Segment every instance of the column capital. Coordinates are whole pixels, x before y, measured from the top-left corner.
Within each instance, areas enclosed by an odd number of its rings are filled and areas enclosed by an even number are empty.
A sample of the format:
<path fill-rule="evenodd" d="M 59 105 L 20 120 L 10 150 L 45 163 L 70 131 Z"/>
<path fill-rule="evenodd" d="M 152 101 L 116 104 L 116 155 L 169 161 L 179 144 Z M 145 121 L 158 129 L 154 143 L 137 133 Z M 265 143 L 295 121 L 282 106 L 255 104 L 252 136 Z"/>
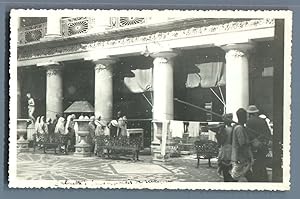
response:
<path fill-rule="evenodd" d="M 37 63 L 37 66 L 40 67 L 46 67 L 49 68 L 47 67 L 51 68 L 54 67 L 52 68 L 58 67 L 62 65 L 62 63 L 51 61 L 49 62 Z"/>
<path fill-rule="evenodd" d="M 163 49 L 163 50 L 150 53 L 150 56 L 154 58 L 163 58 L 170 59 L 178 55 L 179 54 L 179 50 L 169 49 Z"/>
<path fill-rule="evenodd" d="M 113 58 L 109 56 L 105 56 L 103 57 L 90 57 L 83 59 L 86 61 L 90 61 L 94 63 L 96 65 L 101 65 L 108 66 L 113 64 L 117 62 L 118 61 L 117 58 Z"/>
<path fill-rule="evenodd" d="M 155 58 L 154 59 L 153 63 L 155 64 L 157 63 L 161 64 L 165 64 L 172 60 L 175 57 L 179 54 L 179 51 L 170 49 L 166 50 L 157 52 L 151 53 L 151 57 Z"/>
<path fill-rule="evenodd" d="M 227 52 L 227 53 L 231 51 L 236 53 L 235 54 L 238 56 L 241 56 L 242 54 L 246 54 L 253 49 L 255 45 L 253 44 L 255 43 L 249 42 L 247 43 L 241 43 L 229 44 L 221 46 L 222 49 Z"/>
<path fill-rule="evenodd" d="M 43 63 L 38 63 L 37 66 L 40 67 L 45 67 L 47 76 L 49 77 L 57 75 L 60 73 L 61 73 L 62 65 L 61 63 L 57 62 L 45 62 Z"/>

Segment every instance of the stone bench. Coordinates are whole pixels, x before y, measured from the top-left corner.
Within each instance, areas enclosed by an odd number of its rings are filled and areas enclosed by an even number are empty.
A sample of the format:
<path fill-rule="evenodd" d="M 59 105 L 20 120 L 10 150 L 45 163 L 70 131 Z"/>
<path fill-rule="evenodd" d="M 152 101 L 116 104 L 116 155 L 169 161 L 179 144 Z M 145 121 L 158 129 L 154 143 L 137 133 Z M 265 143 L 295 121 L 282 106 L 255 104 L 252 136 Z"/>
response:
<path fill-rule="evenodd" d="M 37 151 L 35 150 L 37 149 L 41 149 L 45 153 L 49 150 L 54 150 L 54 153 L 57 154 L 57 149 L 60 154 L 61 152 L 61 147 L 63 146 L 65 147 L 63 151 L 62 152 L 66 154 L 67 154 L 68 137 L 64 135 L 56 134 L 34 134 L 33 137 L 33 152 Z"/>
<path fill-rule="evenodd" d="M 217 157 L 219 152 L 219 148 L 217 142 L 209 140 L 200 140 L 194 142 L 196 154 L 197 162 L 197 168 L 199 168 L 200 160 L 201 159 L 208 159 L 208 164 L 210 168 L 211 166 L 211 159 Z"/>
<path fill-rule="evenodd" d="M 138 160 L 139 158 L 139 152 L 141 148 L 142 144 L 142 138 L 138 137 L 120 136 L 116 137 L 112 137 L 103 135 L 104 136 L 97 136 L 96 139 L 96 152 L 98 156 L 100 156 L 104 157 L 105 153 L 109 159 L 113 153 L 115 155 L 118 154 L 131 154 L 133 160 Z"/>

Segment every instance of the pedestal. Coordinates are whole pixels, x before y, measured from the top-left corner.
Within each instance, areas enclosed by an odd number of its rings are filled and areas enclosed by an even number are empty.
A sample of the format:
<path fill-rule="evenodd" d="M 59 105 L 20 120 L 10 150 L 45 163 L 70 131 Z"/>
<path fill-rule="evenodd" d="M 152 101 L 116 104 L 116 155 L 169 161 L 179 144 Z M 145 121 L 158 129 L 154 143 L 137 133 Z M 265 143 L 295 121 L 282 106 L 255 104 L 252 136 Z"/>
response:
<path fill-rule="evenodd" d="M 158 121 L 153 121 L 153 125 L 156 137 L 159 141 L 159 145 L 151 145 L 152 149 L 152 160 L 154 161 L 165 162 L 170 160 L 170 146 L 168 146 L 168 140 L 170 136 L 169 133 L 169 121 L 160 122 Z"/>
<path fill-rule="evenodd" d="M 27 135 L 27 128 L 28 122 L 31 120 L 27 119 L 17 119 L 17 134 L 19 135 L 19 139 L 17 141 L 17 151 L 18 153 L 23 152 L 28 152 L 29 150 L 29 144 L 28 140 L 23 137 L 26 135 Z"/>
<path fill-rule="evenodd" d="M 91 146 L 87 141 L 87 137 L 89 134 L 89 130 L 88 123 L 92 120 L 74 120 L 78 125 L 78 130 L 77 135 L 81 138 L 79 139 L 80 141 L 75 146 L 75 151 L 74 155 L 76 156 L 87 157 L 91 156 Z"/>

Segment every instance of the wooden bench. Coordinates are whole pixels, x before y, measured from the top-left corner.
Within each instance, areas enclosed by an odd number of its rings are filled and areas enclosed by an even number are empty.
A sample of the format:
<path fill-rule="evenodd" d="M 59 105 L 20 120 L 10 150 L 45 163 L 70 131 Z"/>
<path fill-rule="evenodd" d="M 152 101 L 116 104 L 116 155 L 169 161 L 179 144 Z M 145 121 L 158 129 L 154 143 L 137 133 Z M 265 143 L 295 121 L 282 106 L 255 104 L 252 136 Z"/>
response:
<path fill-rule="evenodd" d="M 35 152 L 37 148 L 38 149 L 42 149 L 44 153 L 49 150 L 54 150 L 54 153 L 57 154 L 57 149 L 59 153 L 63 152 L 63 153 L 67 154 L 67 151 L 68 137 L 64 135 L 56 134 L 34 134 L 33 137 L 33 152 Z M 65 147 L 63 151 L 61 151 L 61 147 L 63 146 Z"/>
<path fill-rule="evenodd" d="M 132 156 L 132 160 L 138 160 L 139 158 L 139 152 L 141 148 L 142 144 L 142 139 L 139 137 L 133 137 L 123 136 L 113 137 L 102 135 L 104 136 L 100 136 L 96 137 L 96 152 L 98 156 L 105 157 L 105 153 L 109 159 L 110 158 L 112 154 L 131 154 Z"/>
<path fill-rule="evenodd" d="M 210 168 L 211 166 L 211 158 L 215 158 L 217 157 L 219 152 L 219 148 L 217 142 L 209 140 L 200 140 L 194 142 L 196 152 L 197 164 L 197 168 L 199 168 L 200 160 L 201 159 L 208 159 L 208 164 Z"/>

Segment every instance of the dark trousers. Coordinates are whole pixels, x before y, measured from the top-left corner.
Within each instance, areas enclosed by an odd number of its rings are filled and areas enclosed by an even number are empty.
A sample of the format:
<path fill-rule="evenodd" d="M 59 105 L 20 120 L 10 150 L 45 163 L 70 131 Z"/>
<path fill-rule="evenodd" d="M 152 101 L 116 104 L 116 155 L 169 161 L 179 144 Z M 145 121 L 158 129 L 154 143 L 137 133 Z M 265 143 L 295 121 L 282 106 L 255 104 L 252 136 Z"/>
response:
<path fill-rule="evenodd" d="M 257 159 L 256 161 L 255 159 L 253 166 L 252 165 L 253 174 L 251 180 L 253 182 L 268 182 L 269 180 L 268 181 L 268 176 L 266 166 L 266 160 L 264 159 Z"/>
<path fill-rule="evenodd" d="M 219 165 L 219 166 L 223 173 L 223 176 L 224 182 L 236 182 L 238 181 L 234 180 L 230 174 L 230 169 L 231 171 L 232 167 L 229 163 L 230 162 L 226 163 L 222 163 L 222 161 Z"/>
<path fill-rule="evenodd" d="M 252 171 L 253 171 L 249 181 L 252 182 L 267 182 L 269 181 L 266 167 L 267 163 L 266 154 L 266 150 L 262 149 L 261 150 L 257 150 L 257 152 L 253 153 L 255 161 L 252 167 Z"/>

